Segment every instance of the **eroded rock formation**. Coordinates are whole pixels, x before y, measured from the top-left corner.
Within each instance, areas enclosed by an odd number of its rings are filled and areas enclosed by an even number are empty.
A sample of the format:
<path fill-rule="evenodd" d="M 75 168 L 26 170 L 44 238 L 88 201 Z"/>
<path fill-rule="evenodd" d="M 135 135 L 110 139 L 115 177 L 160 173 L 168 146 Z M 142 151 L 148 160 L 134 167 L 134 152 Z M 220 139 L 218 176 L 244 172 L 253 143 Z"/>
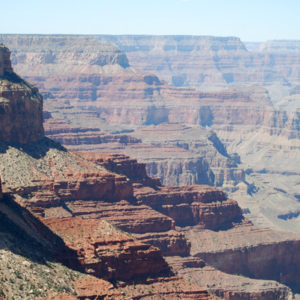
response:
<path fill-rule="evenodd" d="M 42 97 L 38 92 L 37 88 L 30 85 L 13 72 L 10 61 L 10 51 L 2 45 L 0 45 L 0 83 L 1 87 L 0 92 L 0 112 L 1 116 L 0 121 L 0 138 L 2 142 L 19 143 L 23 144 L 28 142 L 40 140 L 43 136 Z"/>

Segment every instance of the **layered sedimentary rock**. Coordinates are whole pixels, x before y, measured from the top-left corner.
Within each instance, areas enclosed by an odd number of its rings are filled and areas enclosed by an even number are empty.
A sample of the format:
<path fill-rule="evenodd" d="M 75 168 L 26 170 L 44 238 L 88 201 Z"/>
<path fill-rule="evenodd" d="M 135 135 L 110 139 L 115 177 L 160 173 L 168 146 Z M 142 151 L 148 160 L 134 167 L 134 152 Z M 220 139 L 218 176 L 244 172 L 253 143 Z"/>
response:
<path fill-rule="evenodd" d="M 0 111 L 1 115 L 0 126 L 0 139 L 5 142 L 22 143 L 39 140 L 43 136 L 42 115 L 42 97 L 36 88 L 30 85 L 13 72 L 10 62 L 10 51 L 2 45 L 0 45 L 0 83 L 1 87 L 0 92 Z M 31 118 L 34 113 L 35 118 Z"/>
<path fill-rule="evenodd" d="M 12 140 L 1 141 L 1 176 L 8 191 L 15 194 L 16 199 L 23 207 L 18 206 L 13 199 L 9 205 L 1 198 L 1 236 L 4 227 L 4 238 L 0 242 L 9 250 L 0 258 L 7 257 L 14 251 L 21 251 L 20 254 L 27 255 L 29 250 L 24 245 L 17 249 L 11 242 L 15 240 L 11 233 L 17 233 L 16 244 L 20 234 L 27 244 L 27 238 L 32 246 L 39 245 L 34 249 L 44 254 L 32 255 L 28 259 L 45 259 L 48 252 L 61 258 L 64 263 L 87 273 L 113 281 L 118 280 L 139 280 L 139 284 L 152 290 L 148 294 L 149 298 L 156 297 L 161 293 L 170 299 L 177 295 L 190 299 L 214 299 L 203 289 L 185 282 L 182 278 L 173 276 L 170 268 L 163 258 L 158 248 L 137 241 L 106 221 L 104 215 L 127 229 L 137 233 L 154 232 L 160 231 L 177 239 L 182 240 L 189 253 L 189 246 L 183 235 L 174 231 L 174 221 L 146 206 L 135 206 L 133 199 L 133 189 L 129 179 L 123 175 L 115 174 L 77 154 L 68 151 L 60 145 L 42 136 L 38 141 L 16 142 Z M 77 299 L 94 297 L 95 290 L 85 281 L 100 283 L 95 278 L 74 280 L 81 275 L 71 272 L 51 282 L 53 273 L 46 268 L 36 268 L 31 266 L 31 262 L 25 262 L 27 267 L 33 268 L 33 273 L 44 271 L 50 272 L 49 285 L 40 286 L 37 292 L 35 284 L 31 283 L 33 290 L 28 292 L 33 296 L 45 296 L 49 289 L 48 297 L 59 299 L 72 299 L 68 292 L 75 294 Z M 122 289 L 113 289 L 111 284 L 102 280 L 100 285 L 106 287 L 101 296 L 116 299 L 125 299 L 128 291 L 135 297 L 141 297 L 142 291 L 135 292 L 135 283 L 123 283 Z M 5 283 L 0 295 L 19 299 L 19 292 L 14 293 L 14 279 L 10 277 L 10 284 L 6 284 L 6 268 L 0 267 Z M 27 296 L 27 285 L 22 284 L 22 280 L 29 280 L 19 272 L 16 276 L 21 291 L 25 286 Z M 137 220 L 134 216 L 141 217 L 140 210 L 147 215 L 148 223 Z M 122 207 L 131 212 L 131 218 L 125 215 Z M 60 271 L 53 261 L 51 265 L 60 276 Z M 26 208 L 41 218 L 39 222 Z M 22 259 L 17 259 L 11 255 L 14 261 L 24 263 Z M 146 176 L 145 170 L 141 168 L 140 175 Z M 131 200 L 133 204 L 125 201 L 117 202 L 123 199 Z M 155 227 L 157 220 L 162 227 Z M 16 273 L 22 268 L 15 266 Z M 38 284 L 43 284 L 39 275 Z M 70 284 L 69 289 L 65 288 L 64 284 Z M 55 284 L 58 288 L 54 289 L 50 284 Z M 181 248 L 175 254 L 182 254 Z M 58 295 L 57 291 L 66 293 Z M 11 80 L 5 75 L 5 80 Z M 126 221 L 130 219 L 131 225 Z M 101 208 L 109 208 L 105 211 Z M 45 249 L 49 243 L 49 249 Z"/>
<path fill-rule="evenodd" d="M 125 280 L 150 276 L 165 275 L 169 275 L 170 271 L 168 266 L 161 256 L 159 249 L 135 241 L 127 235 L 119 231 L 107 222 L 96 220 L 86 220 L 72 217 L 74 218 L 52 219 L 48 219 L 43 222 L 60 235 L 63 236 L 66 243 L 70 248 L 76 250 L 78 259 L 82 265 L 83 270 L 88 273 L 107 280 Z"/>
<path fill-rule="evenodd" d="M 289 83 L 293 85 L 299 83 L 299 64 L 300 60 L 299 51 L 299 41 L 271 41 L 246 48 L 239 38 L 231 37 L 189 36 L 97 36 L 96 38 L 103 42 L 111 42 L 126 53 L 132 66 L 140 70 L 156 74 L 168 82 L 176 86 L 188 86 L 203 90 L 213 90 L 259 83 L 266 86 L 270 86 L 270 90 L 281 88 L 287 90 Z M 279 96 L 274 93 L 274 98 Z"/>
<path fill-rule="evenodd" d="M 140 143 L 141 140 L 125 134 L 110 134 L 103 131 L 99 130 L 99 128 L 93 128 L 73 127 L 63 120 L 52 119 L 50 112 L 44 112 L 44 122 L 45 134 L 53 139 L 59 143 L 70 146 L 75 146 L 84 144 L 87 145 L 97 145 L 101 144 L 114 143 L 124 145 Z"/>
<path fill-rule="evenodd" d="M 187 279 L 191 280 L 196 283 L 206 284 L 210 290 L 227 299 L 259 297 L 263 299 L 288 299 L 291 295 L 291 289 L 274 281 L 261 281 L 230 274 L 238 274 L 259 279 L 276 280 L 285 283 L 294 288 L 298 286 L 296 274 L 289 276 L 289 271 L 285 271 L 285 266 L 290 264 L 289 258 L 286 260 L 278 254 L 284 251 L 290 252 L 289 247 L 297 248 L 300 244 L 298 235 L 276 232 L 271 230 L 254 227 L 250 222 L 242 218 L 241 211 L 236 202 L 227 199 L 224 193 L 214 188 L 206 186 L 175 187 L 143 186 L 139 183 L 134 183 L 134 194 L 139 204 L 148 205 L 170 217 L 174 220 L 176 225 L 180 225 L 182 233 L 185 233 L 187 239 L 192 245 L 191 254 L 199 257 L 218 269 L 205 265 L 205 262 L 194 257 L 189 257 L 189 251 L 179 258 L 167 252 L 166 255 L 172 255 L 168 260 L 172 267 Z M 100 164 L 105 163 L 105 157 L 110 166 L 115 166 L 118 162 L 118 170 L 122 173 L 126 172 L 127 161 L 119 155 L 112 155 L 108 158 L 103 154 L 90 153 L 84 155 Z M 162 235 L 153 233 L 151 241 L 150 234 L 134 234 L 139 239 L 153 243 L 154 238 L 159 239 Z M 139 176 L 144 177 L 144 172 L 139 171 L 133 181 L 140 182 Z M 164 251 L 162 242 L 156 241 L 156 245 Z M 110 222 L 119 217 L 110 215 Z M 254 257 L 261 257 L 261 260 L 253 261 Z M 260 256 L 260 251 L 268 254 Z M 143 164 L 136 169 L 141 170 Z M 75 212 L 74 208 L 70 207 L 71 211 Z M 217 260 L 213 261 L 215 253 Z M 236 259 L 230 259 L 232 254 Z M 89 218 L 88 213 L 84 218 Z M 296 265 L 298 260 L 295 256 Z M 273 268 L 269 267 L 272 262 Z M 231 266 L 236 263 L 236 267 Z M 213 280 L 213 284 L 208 280 Z"/>
<path fill-rule="evenodd" d="M 187 229 L 186 236 L 190 240 L 192 245 L 191 252 L 192 254 L 201 258 L 211 265 L 224 272 L 234 274 L 240 274 L 254 278 L 260 278 L 279 281 L 294 288 L 299 286 L 299 277 L 297 272 L 298 266 L 297 249 L 300 245 L 299 240 L 299 235 L 290 234 L 274 231 L 267 229 L 256 228 L 249 224 L 242 224 L 225 231 L 216 232 L 199 230 L 195 227 L 192 229 Z M 291 262 L 291 248 L 293 248 L 293 257 Z"/>
<path fill-rule="evenodd" d="M 55 131 L 53 124 L 47 132 L 50 136 L 76 150 L 110 152 L 117 152 L 133 156 L 147 164 L 147 171 L 153 176 L 160 177 L 164 184 L 180 185 L 193 184 L 208 184 L 223 187 L 242 207 L 256 224 L 289 230 L 299 230 L 299 226 L 294 226 L 295 218 L 284 220 L 277 217 L 283 215 L 297 215 L 299 208 L 297 197 L 299 133 L 297 113 L 288 114 L 298 108 L 297 75 L 298 64 L 296 51 L 285 51 L 286 45 L 277 54 L 256 48 L 257 53 L 250 53 L 237 38 L 190 37 L 100 37 L 101 44 L 91 37 L 71 36 L 34 36 L 2 35 L 1 39 L 12 46 L 13 59 L 16 69 L 44 90 L 46 108 L 51 114 L 46 121 L 61 127 L 61 119 L 73 129 L 62 132 Z M 163 61 L 165 52 L 171 54 L 170 67 L 174 58 L 173 70 L 175 75 L 175 66 L 180 60 L 181 68 L 187 67 L 186 72 L 192 74 L 182 85 L 198 80 L 195 72 L 207 73 L 205 83 L 200 85 L 200 91 L 166 85 L 163 79 L 166 71 L 170 76 L 171 70 L 168 66 L 159 73 L 159 61 Z M 136 71 L 125 62 L 124 53 L 112 46 L 107 45 L 108 38 L 116 45 L 124 44 L 124 50 L 128 56 L 147 55 L 147 61 L 158 70 L 155 75 Z M 45 53 L 46 48 L 55 59 L 44 59 Z M 233 90 L 220 91 L 224 86 L 237 88 Z M 271 101 L 284 110 L 274 109 Z M 182 133 L 179 139 L 174 136 L 178 130 Z M 107 136 L 94 129 L 106 130 Z M 213 85 L 214 91 L 203 91 Z M 155 64 L 150 58 L 160 57 Z M 189 62 L 192 58 L 193 63 L 183 65 L 182 61 Z M 266 180 L 261 180 L 261 172 L 264 172 Z M 209 131 L 202 127 L 210 127 L 214 132 Z M 170 123 L 164 128 L 160 123 Z M 278 184 L 283 193 L 276 190 Z M 95 60 L 104 62 L 94 65 Z M 172 45 L 169 50 L 163 46 Z M 216 92 L 217 81 L 220 85 Z M 107 56 L 108 47 L 111 54 Z M 152 44 L 155 40 L 156 49 Z M 205 63 L 205 68 L 200 64 Z"/>
<path fill-rule="evenodd" d="M 128 156 L 116 153 L 111 153 L 89 152 L 79 152 L 79 154 L 87 159 L 96 163 L 115 173 L 122 174 L 126 176 L 130 179 L 132 183 L 141 183 L 147 186 L 160 186 L 160 180 L 152 177 L 149 177 L 146 171 L 146 165 L 143 163 L 138 163 L 136 159 L 133 159 Z"/>
<path fill-rule="evenodd" d="M 196 299 L 209 298 L 206 291 L 170 276 L 170 270 L 158 249 L 141 241 L 146 241 L 158 247 L 167 255 L 177 255 L 186 256 L 189 264 L 193 266 L 193 258 L 188 258 L 189 254 L 202 257 L 218 268 L 231 272 L 229 268 L 241 274 L 248 275 L 249 269 L 256 278 L 269 278 L 270 274 L 261 271 L 261 265 L 268 266 L 272 260 L 275 267 L 274 278 L 288 284 L 296 290 L 299 284 L 297 275 L 292 267 L 299 264 L 298 255 L 293 256 L 288 260 L 281 256 L 281 248 L 283 253 L 298 251 L 299 239 L 297 235 L 283 235 L 270 231 L 259 231 L 249 223 L 243 224 L 241 211 L 236 202 L 228 199 L 225 194 L 215 188 L 203 186 L 191 186 L 184 188 L 160 186 L 146 176 L 144 166 L 121 155 L 101 156 L 94 155 L 81 157 L 78 153 L 71 153 L 56 143 L 44 138 L 43 140 L 20 145 L 2 143 L 1 171 L 6 187 L 18 195 L 18 201 L 43 218 L 44 222 L 61 236 L 69 247 L 75 251 L 82 270 L 95 275 L 105 274 L 105 278 L 126 280 L 152 275 L 150 279 L 144 280 L 139 284 L 149 287 L 155 287 L 154 291 L 148 291 L 147 297 L 154 297 L 162 293 L 173 300 L 175 294 Z M 238 156 L 231 157 L 216 135 L 210 134 L 209 140 L 227 163 L 238 163 Z M 290 289 L 280 286 L 276 290 L 273 282 L 265 292 L 271 297 L 289 297 Z M 121 297 L 128 293 L 135 297 L 141 297 L 141 291 L 133 292 L 134 286 L 129 283 L 120 284 Z M 219 104 L 231 97 L 235 94 L 231 92 L 220 100 L 218 94 L 203 94 L 203 98 Z M 160 123 L 165 117 L 165 110 L 158 110 L 158 115 L 151 112 L 149 117 L 150 123 Z M 236 92 L 236 100 L 239 104 L 251 102 L 254 108 L 257 104 L 254 98 L 249 99 Z M 227 250 L 244 263 L 239 270 L 228 256 Z M 160 86 L 160 82 L 153 77 L 147 77 L 142 84 Z M 110 225 L 114 224 L 134 234 L 139 242 Z M 260 252 L 267 255 L 267 259 L 262 255 L 256 265 L 253 260 L 254 255 L 259 256 Z M 116 111 L 116 123 L 127 119 Z M 127 176 L 115 174 L 105 169 L 104 165 Z M 189 148 L 190 144 L 179 143 L 179 149 Z M 228 299 L 234 298 L 234 290 L 229 290 Z M 180 118 L 187 118 L 191 110 L 187 110 Z M 172 88 L 164 87 L 170 97 Z M 207 121 L 206 109 L 201 116 Z M 222 286 L 217 289 L 222 290 L 224 296 L 226 287 Z M 117 63 L 118 70 L 126 68 Z M 176 286 L 172 290 L 167 281 Z M 141 93 L 137 90 L 136 95 L 138 100 Z M 216 261 L 214 262 L 212 253 L 216 253 Z M 247 122 L 257 122 L 250 117 Z M 204 267 L 199 262 L 196 269 Z M 109 289 L 110 284 L 101 282 Z M 179 101 L 174 95 L 172 101 Z M 176 228 L 175 224 L 180 225 L 182 229 Z M 139 267 L 141 258 L 143 269 Z M 202 239 L 209 242 L 201 244 Z M 73 109 L 64 105 L 64 109 Z M 247 245 L 250 241 L 254 246 Z M 257 291 L 259 296 L 264 293 Z M 86 118 L 92 114 L 86 113 Z M 254 263 L 248 266 L 248 261 Z M 136 167 L 139 172 L 134 173 Z M 226 244 L 232 240 L 232 244 Z"/>
<path fill-rule="evenodd" d="M 206 286 L 209 290 L 223 299 L 229 300 L 230 299 L 260 299 L 264 300 L 281 299 L 292 299 L 293 297 L 291 290 L 286 286 L 275 281 L 267 280 L 251 279 L 247 277 L 236 275 L 238 274 L 231 274 L 225 273 L 208 265 L 207 266 L 203 260 L 194 257 L 190 258 L 174 257 L 168 257 L 167 261 L 180 275 L 184 277 L 190 282 L 194 282 L 202 286 Z"/>
<path fill-rule="evenodd" d="M 120 282 L 114 289 L 111 284 L 99 279 L 87 277 L 76 281 L 76 288 L 79 299 L 93 299 L 96 297 L 103 297 L 103 299 L 147 299 L 162 298 L 170 300 L 174 299 L 205 300 L 215 300 L 219 299 L 218 297 L 211 295 L 204 289 L 202 289 L 195 285 L 184 281 L 180 277 L 175 277 L 165 278 L 163 277 L 155 279 L 147 279 L 143 281 L 138 281 L 131 285 L 125 285 Z"/>
<path fill-rule="evenodd" d="M 48 218 L 59 216 L 72 216 L 74 217 L 79 216 L 84 219 L 91 220 L 104 220 L 133 235 L 138 240 L 142 242 L 151 244 L 159 248 L 164 255 L 188 255 L 190 250 L 190 246 L 184 235 L 175 230 L 175 224 L 174 220 L 150 208 L 149 206 L 132 204 L 125 201 L 110 203 L 99 201 L 76 201 L 72 202 L 66 202 L 66 210 L 51 208 L 47 209 L 44 216 Z"/>

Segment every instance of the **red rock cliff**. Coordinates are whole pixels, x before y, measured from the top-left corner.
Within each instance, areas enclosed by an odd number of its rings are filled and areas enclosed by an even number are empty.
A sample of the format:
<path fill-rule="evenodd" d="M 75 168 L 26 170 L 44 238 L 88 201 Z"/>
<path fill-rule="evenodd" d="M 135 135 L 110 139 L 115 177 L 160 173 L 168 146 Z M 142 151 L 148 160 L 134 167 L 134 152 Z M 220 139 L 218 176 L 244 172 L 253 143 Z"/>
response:
<path fill-rule="evenodd" d="M 10 51 L 2 45 L 0 48 L 0 124 L 0 140 L 10 143 L 20 143 L 22 144 L 39 140 L 43 136 L 42 97 L 38 92 L 38 89 L 30 85 L 13 72 L 10 61 Z"/>

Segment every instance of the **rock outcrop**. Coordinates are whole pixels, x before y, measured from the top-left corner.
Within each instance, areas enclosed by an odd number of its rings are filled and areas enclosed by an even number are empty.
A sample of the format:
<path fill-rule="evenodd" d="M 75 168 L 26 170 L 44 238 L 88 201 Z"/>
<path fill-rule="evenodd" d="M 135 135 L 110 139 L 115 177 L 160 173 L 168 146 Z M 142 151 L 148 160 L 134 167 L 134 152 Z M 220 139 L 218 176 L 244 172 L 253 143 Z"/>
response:
<path fill-rule="evenodd" d="M 14 143 L 19 143 L 23 144 L 41 139 L 43 135 L 42 101 L 42 97 L 38 92 L 37 88 L 30 85 L 13 72 L 10 62 L 10 51 L 2 45 L 0 48 L 0 83 L 1 87 L 0 92 L 0 112 L 1 116 L 0 121 L 0 140 L 5 142 Z M 33 114 L 35 117 L 31 118 Z"/>
<path fill-rule="evenodd" d="M 169 267 L 162 257 L 159 249 L 136 241 L 124 233 L 123 233 L 105 221 L 95 220 L 89 220 L 71 217 L 59 219 L 55 218 L 45 220 L 44 223 L 57 233 L 63 237 L 69 247 L 77 252 L 77 256 L 82 266 L 83 271 L 92 275 L 108 280 L 132 280 L 137 278 L 141 279 L 147 277 L 162 275 L 168 276 L 171 273 Z"/>
<path fill-rule="evenodd" d="M 11 75 L 13 72 L 10 59 L 10 53 L 9 49 L 2 44 L 0 44 L 0 50 L 1 48 L 0 57 L 0 77 L 2 77 L 6 75 Z"/>
<path fill-rule="evenodd" d="M 225 273 L 208 265 L 206 265 L 204 261 L 198 258 L 168 257 L 167 261 L 180 275 L 186 278 L 189 282 L 196 283 L 202 286 L 206 286 L 209 290 L 223 299 L 229 300 L 232 299 L 260 299 L 264 300 L 281 299 L 292 299 L 293 297 L 291 290 L 286 286 L 275 281 L 253 279 L 235 274 L 231 274 Z"/>
<path fill-rule="evenodd" d="M 81 156 L 100 165 L 113 172 L 124 175 L 129 178 L 132 183 L 140 183 L 144 185 L 149 186 L 155 187 L 161 185 L 160 180 L 148 176 L 146 169 L 146 165 L 143 163 L 138 163 L 136 159 L 133 159 L 128 156 L 116 153 L 110 153 L 88 152 L 78 152 Z"/>
<path fill-rule="evenodd" d="M 215 188 L 206 186 L 186 186 L 181 188 L 175 187 L 162 187 L 154 189 L 149 187 L 135 188 L 134 195 L 140 203 L 148 205 L 152 207 L 175 220 L 176 225 L 181 226 L 189 226 L 198 225 L 203 228 L 207 228 L 216 230 L 233 221 L 234 220 L 242 220 L 242 213 L 236 201 L 231 200 L 226 197 L 223 192 Z"/>
<path fill-rule="evenodd" d="M 97 145 L 101 144 L 114 143 L 124 145 L 140 143 L 141 140 L 125 134 L 110 134 L 103 131 L 99 130 L 99 128 L 86 128 L 70 126 L 66 121 L 62 120 L 53 119 L 50 112 L 44 112 L 44 121 L 43 125 L 45 130 L 45 135 L 49 137 L 59 143 L 64 145 L 73 146 L 85 144 L 86 145 Z"/>

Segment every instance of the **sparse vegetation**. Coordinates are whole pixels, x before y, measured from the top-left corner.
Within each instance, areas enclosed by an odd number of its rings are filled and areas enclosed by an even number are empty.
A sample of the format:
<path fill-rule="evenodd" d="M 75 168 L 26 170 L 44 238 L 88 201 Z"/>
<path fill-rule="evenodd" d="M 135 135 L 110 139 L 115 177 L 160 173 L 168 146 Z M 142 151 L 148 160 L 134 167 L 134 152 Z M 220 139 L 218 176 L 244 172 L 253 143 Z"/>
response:
<path fill-rule="evenodd" d="M 62 293 L 75 294 L 74 285 L 74 280 L 83 274 L 72 270 L 71 270 L 59 263 L 50 261 L 42 262 L 37 262 L 36 258 L 32 257 L 32 261 L 27 257 L 15 253 L 7 249 L 0 249 L 0 267 L 1 271 L 0 282 L 0 295 L 6 299 L 9 295 L 13 295 L 15 300 L 22 299 L 34 299 L 37 297 L 44 297 L 52 293 Z"/>

